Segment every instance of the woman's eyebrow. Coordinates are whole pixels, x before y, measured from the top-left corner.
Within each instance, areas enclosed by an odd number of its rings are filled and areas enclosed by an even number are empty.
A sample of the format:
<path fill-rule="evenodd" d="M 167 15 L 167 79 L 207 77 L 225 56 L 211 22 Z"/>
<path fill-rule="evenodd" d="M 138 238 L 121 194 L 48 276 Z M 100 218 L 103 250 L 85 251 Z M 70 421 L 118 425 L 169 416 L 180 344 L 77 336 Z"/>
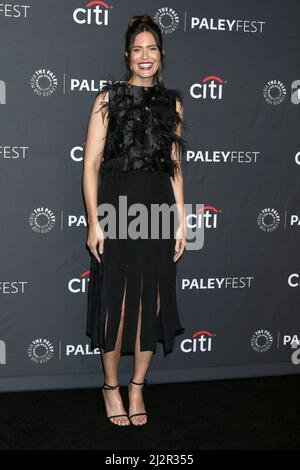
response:
<path fill-rule="evenodd" d="M 158 46 L 155 44 L 151 44 L 153 45 L 145 46 L 146 47 L 151 47 L 156 46 L 154 47 Z M 132 47 L 136 48 L 140 48 L 144 46 L 136 46 L 138 45 Z"/>

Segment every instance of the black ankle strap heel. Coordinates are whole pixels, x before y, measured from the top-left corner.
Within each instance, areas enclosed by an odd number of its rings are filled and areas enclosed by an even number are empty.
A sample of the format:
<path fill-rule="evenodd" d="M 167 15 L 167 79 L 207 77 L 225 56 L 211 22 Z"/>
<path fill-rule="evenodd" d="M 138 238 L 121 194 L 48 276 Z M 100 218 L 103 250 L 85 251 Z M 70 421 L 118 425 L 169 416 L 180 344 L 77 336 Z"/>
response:
<path fill-rule="evenodd" d="M 114 385 L 110 385 L 104 382 L 104 384 L 101 388 L 103 389 L 101 390 L 114 390 L 118 388 L 119 386 L 119 384 L 112 386 Z M 111 418 L 123 417 L 124 416 L 128 418 L 128 414 L 127 413 L 125 414 L 121 414 L 109 416 L 107 416 L 107 418 L 112 424 L 117 425 L 111 421 Z M 106 410 L 106 408 L 105 401 L 104 402 L 104 406 Z M 104 396 L 103 399 L 104 401 Z"/>
<path fill-rule="evenodd" d="M 130 422 L 136 426 L 138 426 L 138 425 L 133 423 L 131 419 L 132 417 L 142 415 L 146 415 L 148 420 L 148 413 L 146 412 L 139 412 L 141 413 L 136 413 L 129 416 L 129 418 Z M 140 383 L 133 381 L 132 376 L 129 382 L 128 386 L 129 388 L 130 383 L 134 383 L 133 384 L 142 386 L 147 384 L 147 380 L 145 378 L 144 382 Z"/>

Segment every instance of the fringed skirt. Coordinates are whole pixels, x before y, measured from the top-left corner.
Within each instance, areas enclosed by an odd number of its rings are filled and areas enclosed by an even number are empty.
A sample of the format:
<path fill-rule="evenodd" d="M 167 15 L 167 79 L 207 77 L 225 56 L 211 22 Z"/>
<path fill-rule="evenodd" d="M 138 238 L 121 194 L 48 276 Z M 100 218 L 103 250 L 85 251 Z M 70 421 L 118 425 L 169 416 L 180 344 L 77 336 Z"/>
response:
<path fill-rule="evenodd" d="M 172 210 L 167 212 L 166 207 L 176 207 L 172 184 L 168 173 L 135 170 L 127 172 L 120 172 L 118 179 L 107 173 L 101 176 L 98 194 L 98 205 L 109 204 L 115 209 L 116 233 L 112 235 L 112 226 L 104 225 L 104 217 L 108 221 L 107 212 L 98 216 L 103 233 L 109 233 L 104 240 L 104 249 L 99 262 L 92 254 L 88 288 L 86 333 L 91 339 L 91 348 L 101 347 L 104 352 L 115 351 L 119 328 L 121 337 L 120 350 L 122 354 L 130 354 L 135 352 L 137 346 L 140 351 L 152 350 L 156 352 L 157 342 L 162 342 L 165 355 L 173 350 L 175 336 L 184 332 L 179 317 L 177 305 L 176 274 L 176 264 L 173 260 L 175 249 L 176 213 Z M 166 208 L 155 222 L 151 218 L 151 206 L 162 205 Z M 147 224 L 145 218 L 141 219 L 139 210 L 129 213 L 133 204 L 142 204 L 147 210 Z M 139 237 L 130 235 L 130 225 L 134 233 L 140 233 Z M 119 196 L 128 196 L 123 201 L 121 205 Z M 124 222 L 128 231 L 124 234 Z M 144 221 L 138 226 L 137 219 Z M 162 227 L 169 227 L 166 232 Z"/>

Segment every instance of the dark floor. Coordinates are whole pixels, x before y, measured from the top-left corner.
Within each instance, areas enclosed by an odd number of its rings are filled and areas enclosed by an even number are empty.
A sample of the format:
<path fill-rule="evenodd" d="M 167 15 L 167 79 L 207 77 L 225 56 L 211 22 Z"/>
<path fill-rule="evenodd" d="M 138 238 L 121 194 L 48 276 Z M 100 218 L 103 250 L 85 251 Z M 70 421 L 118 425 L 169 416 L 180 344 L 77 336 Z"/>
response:
<path fill-rule="evenodd" d="M 144 401 L 149 414 L 149 421 L 145 426 L 137 427 L 132 426 L 120 427 L 111 424 L 105 417 L 99 389 L 72 390 L 7 393 L 1 393 L 0 449 L 100 449 L 131 450 L 152 449 L 161 450 L 218 449 L 300 449 L 300 375 L 212 381 L 159 385 L 148 384 L 144 389 Z M 121 393 L 127 408 L 126 388 L 121 387 Z"/>

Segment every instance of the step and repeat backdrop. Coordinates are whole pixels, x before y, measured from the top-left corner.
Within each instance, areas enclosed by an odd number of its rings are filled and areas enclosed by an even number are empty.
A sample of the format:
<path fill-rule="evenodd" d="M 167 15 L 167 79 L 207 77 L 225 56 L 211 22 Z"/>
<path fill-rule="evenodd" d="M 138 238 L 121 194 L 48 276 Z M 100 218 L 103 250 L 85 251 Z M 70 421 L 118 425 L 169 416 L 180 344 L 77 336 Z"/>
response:
<path fill-rule="evenodd" d="M 92 350 L 86 330 L 87 290 L 89 278 L 90 254 L 86 244 L 87 220 L 82 188 L 83 159 L 88 120 L 96 94 L 110 77 L 123 81 L 125 70 L 124 54 L 125 34 L 130 16 L 149 13 L 159 24 L 163 34 L 166 62 L 162 72 L 165 86 L 182 90 L 185 106 L 185 137 L 189 146 L 183 160 L 185 201 L 190 207 L 187 220 L 189 229 L 204 233 L 204 244 L 197 248 L 191 243 L 177 265 L 177 289 L 180 319 L 186 330 L 176 337 L 173 353 L 164 355 L 163 344 L 158 343 L 147 377 L 150 383 L 158 383 L 295 374 L 300 372 L 300 321 L 299 314 L 300 286 L 300 33 L 299 23 L 300 5 L 297 1 L 257 0 L 250 2 L 235 0 L 151 2 L 138 0 L 84 1 L 33 0 L 24 2 L 4 2 L 0 4 L 0 175 L 1 181 L 0 374 L 0 391 L 93 387 L 103 384 L 103 368 L 99 349 Z M 120 383 L 124 384 L 131 374 L 134 356 L 123 355 L 120 364 Z"/>

